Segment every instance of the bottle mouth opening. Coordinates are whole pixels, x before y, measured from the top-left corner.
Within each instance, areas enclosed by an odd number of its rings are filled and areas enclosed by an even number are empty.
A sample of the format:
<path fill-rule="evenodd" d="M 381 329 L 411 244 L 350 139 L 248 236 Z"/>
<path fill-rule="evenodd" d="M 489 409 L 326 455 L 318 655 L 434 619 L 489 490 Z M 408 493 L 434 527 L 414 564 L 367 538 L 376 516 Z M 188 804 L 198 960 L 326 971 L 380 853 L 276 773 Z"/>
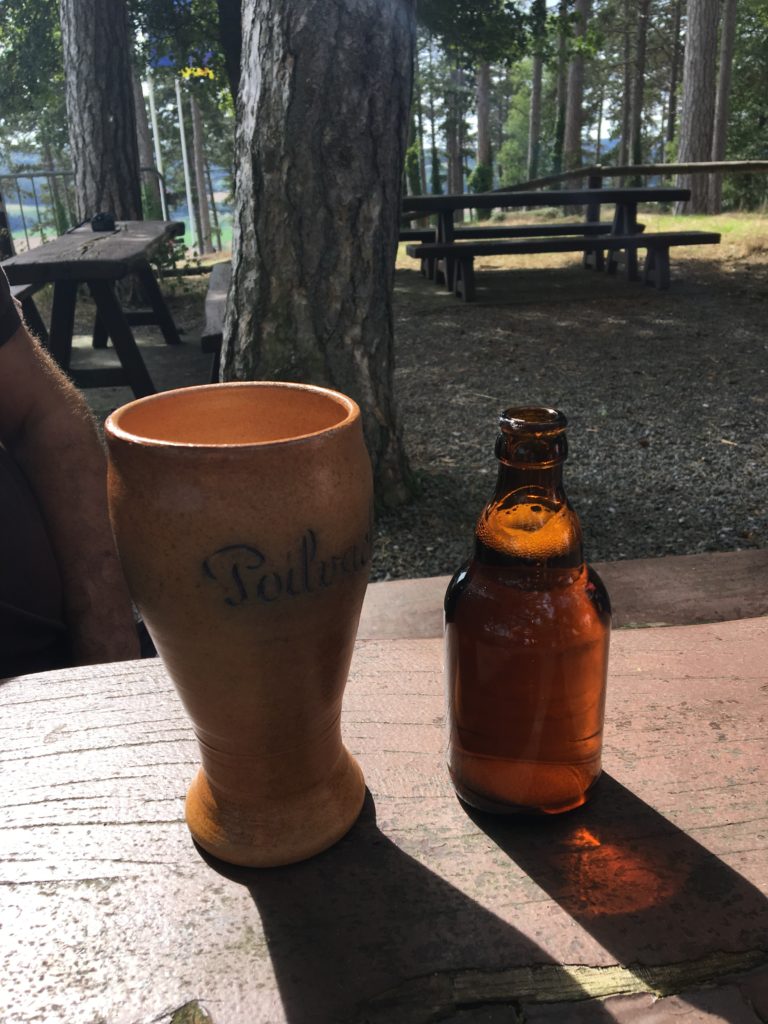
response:
<path fill-rule="evenodd" d="M 499 419 L 499 427 L 503 434 L 556 434 L 566 429 L 567 425 L 567 419 L 561 411 L 550 407 L 542 406 L 524 406 L 522 407 L 510 407 L 501 413 Z"/>

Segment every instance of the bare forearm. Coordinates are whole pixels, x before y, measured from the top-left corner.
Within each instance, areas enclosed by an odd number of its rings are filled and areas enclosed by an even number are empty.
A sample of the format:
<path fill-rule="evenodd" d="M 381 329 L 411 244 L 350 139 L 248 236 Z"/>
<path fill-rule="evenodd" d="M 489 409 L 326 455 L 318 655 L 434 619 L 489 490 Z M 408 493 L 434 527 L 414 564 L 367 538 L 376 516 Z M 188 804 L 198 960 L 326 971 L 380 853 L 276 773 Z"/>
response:
<path fill-rule="evenodd" d="M 74 658 L 79 663 L 122 660 L 140 656 L 130 600 L 116 553 L 107 512 L 105 458 L 92 418 L 82 397 L 43 354 L 37 353 L 48 381 L 45 408 L 37 408 L 7 442 L 9 450 L 26 475 L 41 508 L 56 555 L 64 589 L 65 613 L 72 637 Z"/>

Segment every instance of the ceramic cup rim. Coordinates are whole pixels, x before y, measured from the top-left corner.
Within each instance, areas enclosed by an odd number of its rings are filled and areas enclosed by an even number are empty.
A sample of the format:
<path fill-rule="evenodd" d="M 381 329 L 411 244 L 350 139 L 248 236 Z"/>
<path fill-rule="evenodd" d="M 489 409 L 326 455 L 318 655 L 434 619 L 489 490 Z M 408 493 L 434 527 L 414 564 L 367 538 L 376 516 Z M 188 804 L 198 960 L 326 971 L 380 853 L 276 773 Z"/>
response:
<path fill-rule="evenodd" d="M 347 395 L 337 390 L 318 385 L 281 381 L 239 381 L 214 383 L 171 389 L 136 399 L 117 408 L 105 420 L 104 428 L 107 440 L 160 449 L 225 451 L 254 449 L 259 450 L 301 443 L 314 438 L 325 437 L 346 429 L 359 420 L 361 414 L 358 404 Z M 174 401 L 180 395 L 188 396 L 191 392 L 204 393 L 220 393 L 221 389 L 266 390 L 282 389 L 301 392 L 310 392 L 327 397 L 346 410 L 346 415 L 333 425 L 305 433 L 288 434 L 284 437 L 262 441 L 254 440 L 226 443 L 217 442 L 177 441 L 167 438 L 160 438 L 126 429 L 120 425 L 120 420 L 137 409 L 148 405 Z"/>

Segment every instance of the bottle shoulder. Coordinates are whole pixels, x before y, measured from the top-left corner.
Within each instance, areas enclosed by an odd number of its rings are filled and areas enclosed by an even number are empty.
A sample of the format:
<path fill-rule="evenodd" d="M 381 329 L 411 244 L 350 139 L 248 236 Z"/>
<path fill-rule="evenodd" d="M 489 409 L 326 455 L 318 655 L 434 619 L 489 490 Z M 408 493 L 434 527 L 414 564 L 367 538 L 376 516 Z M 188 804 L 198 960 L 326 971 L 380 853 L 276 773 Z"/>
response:
<path fill-rule="evenodd" d="M 444 608 L 446 624 L 510 637 L 514 634 L 529 635 L 540 628 L 556 624 L 565 632 L 609 628 L 611 616 L 610 601 L 605 587 L 597 574 L 585 562 L 576 568 L 559 569 L 489 565 L 472 558 L 454 575 L 447 589 Z"/>

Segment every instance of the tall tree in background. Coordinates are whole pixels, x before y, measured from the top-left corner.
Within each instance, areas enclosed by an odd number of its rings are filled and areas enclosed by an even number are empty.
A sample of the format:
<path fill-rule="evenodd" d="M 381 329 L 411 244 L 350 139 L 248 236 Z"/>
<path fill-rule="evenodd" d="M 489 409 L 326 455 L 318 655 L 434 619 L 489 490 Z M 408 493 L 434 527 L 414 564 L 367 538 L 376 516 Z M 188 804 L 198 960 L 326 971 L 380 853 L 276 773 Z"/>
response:
<path fill-rule="evenodd" d="M 671 148 L 676 136 L 677 122 L 678 86 L 683 53 L 681 42 L 681 28 L 683 0 L 673 0 L 672 33 L 669 62 L 669 79 L 667 117 L 665 137 L 666 149 Z"/>
<path fill-rule="evenodd" d="M 576 0 L 574 33 L 576 46 L 568 65 L 565 117 L 563 140 L 563 162 L 566 169 L 578 168 L 582 163 L 582 133 L 584 77 L 584 54 L 579 44 L 585 37 L 591 6 L 590 0 Z"/>
<path fill-rule="evenodd" d="M 736 26 L 737 0 L 725 0 L 722 15 L 719 62 L 715 106 L 711 160 L 720 162 L 725 158 L 729 107 L 730 99 Z M 709 180 L 708 213 L 720 213 L 722 205 L 722 175 L 712 174 Z"/>
<path fill-rule="evenodd" d="M 415 27 L 413 0 L 243 0 L 243 56 L 240 81 L 232 287 L 225 328 L 223 379 L 286 379 L 336 386 L 360 402 L 380 502 L 393 505 L 408 497 L 408 474 L 393 397 L 393 338 L 392 291 L 399 222 L 400 189 L 409 118 Z"/>
<path fill-rule="evenodd" d="M 532 0 L 530 15 L 531 27 L 531 48 L 532 52 L 531 89 L 528 144 L 527 175 L 530 180 L 538 177 L 541 145 L 542 94 L 543 74 L 547 35 L 546 30 L 546 0 Z"/>
<path fill-rule="evenodd" d="M 131 37 L 125 0 L 60 0 L 60 8 L 70 146 L 75 174 L 78 214 L 81 219 L 89 218 L 99 211 L 110 211 L 121 219 L 142 219 L 138 152 L 131 66 Z"/>
<path fill-rule="evenodd" d="M 644 99 L 644 87 L 646 72 L 646 59 L 647 41 L 651 0 L 637 0 L 635 31 L 634 62 L 631 77 L 629 128 L 629 157 L 632 164 L 639 164 L 643 163 L 642 134 Z"/>
<path fill-rule="evenodd" d="M 687 0 L 687 27 L 683 73 L 683 97 L 678 158 L 681 163 L 707 161 L 711 158 L 715 103 L 715 80 L 718 36 L 719 0 Z M 677 212 L 704 213 L 708 208 L 708 183 L 705 175 L 679 175 L 677 184 L 691 189 L 691 200 L 686 204 L 680 204 Z"/>

